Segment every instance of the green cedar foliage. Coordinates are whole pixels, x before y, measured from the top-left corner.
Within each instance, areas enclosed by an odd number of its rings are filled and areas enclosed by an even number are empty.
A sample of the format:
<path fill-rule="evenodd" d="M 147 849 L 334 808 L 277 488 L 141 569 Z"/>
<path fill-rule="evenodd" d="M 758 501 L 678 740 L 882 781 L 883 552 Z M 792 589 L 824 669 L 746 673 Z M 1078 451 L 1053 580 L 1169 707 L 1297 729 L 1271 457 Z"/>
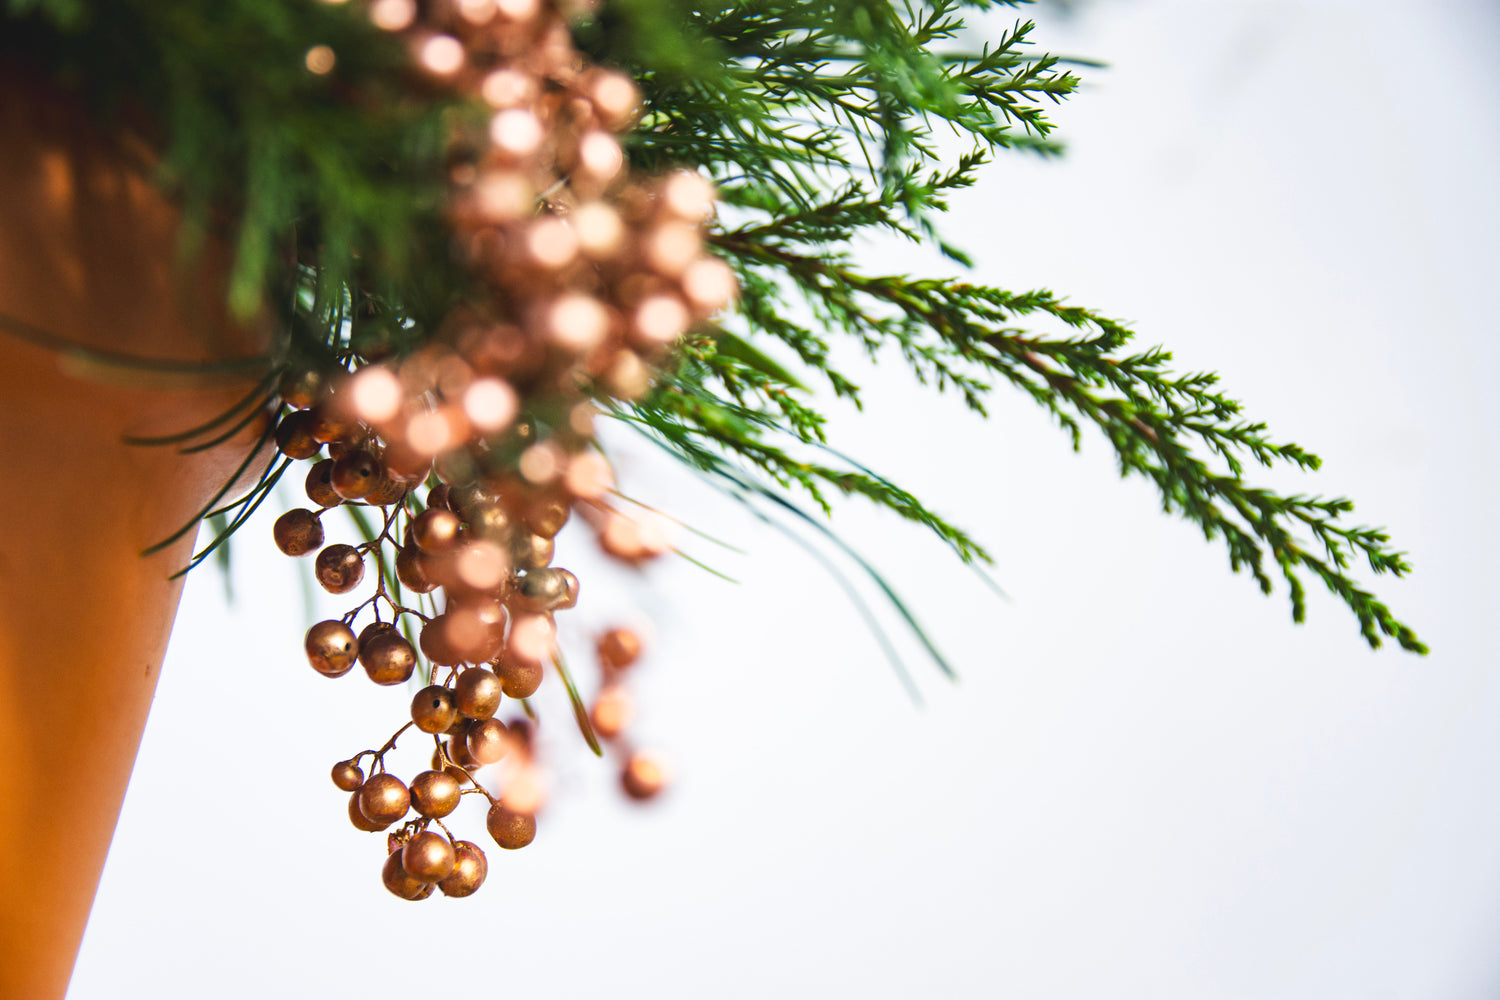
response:
<path fill-rule="evenodd" d="M 906 491 L 830 447 L 805 384 L 818 381 L 858 406 L 860 388 L 828 363 L 831 337 L 850 336 L 871 354 L 900 355 L 921 381 L 983 413 L 989 394 L 1006 385 L 1035 399 L 1080 443 L 1091 426 L 1113 447 L 1122 473 L 1144 476 L 1158 488 L 1163 505 L 1226 545 L 1232 569 L 1248 571 L 1266 593 L 1283 576 L 1296 621 L 1305 616 L 1304 576 L 1314 577 L 1350 606 L 1372 647 L 1389 635 L 1407 650 L 1426 652 L 1418 637 L 1352 575 L 1358 561 L 1400 577 L 1409 567 L 1381 530 L 1345 525 L 1350 501 L 1274 493 L 1246 481 L 1247 465 L 1319 467 L 1316 455 L 1275 439 L 1216 389 L 1213 374 L 1175 374 L 1163 349 L 1133 350 L 1123 325 L 1044 290 L 1012 291 L 955 278 L 870 274 L 846 249 L 861 236 L 883 233 L 938 247 L 960 272 L 968 261 L 937 229 L 950 192 L 974 184 L 979 168 L 998 151 L 1058 154 L 1046 108 L 1078 88 L 1072 65 L 1034 51 L 1030 21 L 972 49 L 963 15 L 1019 3 L 754 0 L 608 0 L 574 28 L 579 46 L 598 62 L 624 68 L 642 85 L 645 112 L 627 144 L 634 169 L 697 168 L 717 182 L 725 208 L 709 239 L 742 280 L 738 313 L 685 341 L 647 399 L 612 410 L 734 497 L 779 511 L 843 544 L 797 503 L 798 492 L 828 509 L 829 495 L 861 496 L 931 530 L 969 564 L 990 561 L 982 546 Z M 449 265 L 442 222 L 442 142 L 452 116 L 483 113 L 409 86 L 400 48 L 339 5 L 256 0 L 5 0 L 17 48 L 108 113 L 141 113 L 157 129 L 162 181 L 182 200 L 199 231 L 223 234 L 237 250 L 230 303 L 246 314 L 272 296 L 292 336 L 274 360 L 319 350 L 345 364 L 362 337 L 383 337 L 398 349 L 419 342 L 463 293 L 463 276 Z M 332 81 L 305 73 L 301 57 L 316 42 L 333 45 L 341 61 Z M 277 472 L 268 467 L 260 489 L 236 506 L 242 516 L 260 502 Z M 968 148 L 955 162 L 943 162 L 952 135 Z"/>

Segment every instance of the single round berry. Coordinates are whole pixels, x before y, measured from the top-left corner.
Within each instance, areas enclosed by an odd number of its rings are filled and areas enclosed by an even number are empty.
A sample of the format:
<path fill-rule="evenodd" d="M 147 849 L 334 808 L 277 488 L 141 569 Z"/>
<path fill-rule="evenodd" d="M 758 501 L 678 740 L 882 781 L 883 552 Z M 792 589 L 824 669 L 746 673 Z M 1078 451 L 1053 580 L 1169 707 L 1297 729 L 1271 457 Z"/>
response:
<path fill-rule="evenodd" d="M 309 459 L 319 451 L 321 444 L 313 434 L 314 417 L 311 410 L 298 410 L 283 416 L 276 427 L 275 438 L 279 450 L 289 458 L 298 459 Z"/>
<path fill-rule="evenodd" d="M 388 773 L 374 774 L 364 782 L 358 793 L 359 810 L 369 822 L 388 825 L 402 818 L 410 807 L 410 797 L 408 789 L 400 779 Z"/>
<path fill-rule="evenodd" d="M 455 865 L 456 858 L 453 846 L 446 837 L 431 831 L 423 831 L 410 838 L 401 852 L 402 865 L 408 874 L 424 882 L 435 883 L 451 874 Z"/>
<path fill-rule="evenodd" d="M 355 792 L 361 787 L 364 781 L 364 774 L 361 768 L 351 761 L 342 761 L 333 765 L 330 773 L 334 784 L 342 791 Z"/>
<path fill-rule="evenodd" d="M 518 699 L 530 697 L 540 687 L 544 674 L 544 668 L 541 662 L 510 655 L 504 655 L 496 662 L 496 671 L 501 681 L 503 693 L 507 696 Z"/>
<path fill-rule="evenodd" d="M 510 722 L 508 726 L 512 745 L 525 751 L 529 752 L 534 742 L 534 733 L 531 721 L 525 718 L 518 718 Z"/>
<path fill-rule="evenodd" d="M 481 720 L 491 718 L 499 708 L 502 696 L 502 682 L 496 674 L 484 667 L 473 667 L 461 672 L 454 686 L 454 694 L 458 710 L 467 718 Z"/>
<path fill-rule="evenodd" d="M 664 767 L 656 757 L 648 753 L 636 752 L 630 758 L 622 771 L 621 778 L 622 787 L 629 797 L 638 801 L 643 801 L 654 797 L 661 792 L 666 783 L 666 775 Z"/>
<path fill-rule="evenodd" d="M 510 547 L 510 555 L 516 568 L 528 571 L 548 566 L 554 557 L 555 547 L 553 539 L 526 531 L 518 531 L 513 534 Z"/>
<path fill-rule="evenodd" d="M 597 645 L 597 653 L 600 664 L 609 669 L 623 669 L 635 663 L 642 651 L 642 641 L 634 631 L 624 628 L 614 628 L 603 634 L 599 639 Z"/>
<path fill-rule="evenodd" d="M 330 508 L 342 503 L 343 499 L 334 491 L 331 480 L 331 473 L 335 463 L 333 459 L 325 459 L 316 463 L 310 470 L 305 481 L 305 492 L 309 499 L 323 508 Z"/>
<path fill-rule="evenodd" d="M 511 518 L 500 505 L 492 502 L 476 504 L 470 507 L 465 514 L 465 522 L 473 537 L 489 541 L 508 547 L 513 532 Z"/>
<path fill-rule="evenodd" d="M 376 506 L 385 507 L 399 502 L 404 499 L 409 489 L 408 484 L 393 476 L 386 469 L 386 473 L 364 498 L 366 503 Z"/>
<path fill-rule="evenodd" d="M 448 737 L 444 744 L 448 758 L 456 766 L 461 769 L 472 770 L 482 766 L 468 753 L 466 733 Z"/>
<path fill-rule="evenodd" d="M 509 750 L 509 736 L 505 725 L 497 719 L 492 718 L 472 723 L 468 729 L 465 739 L 466 748 L 470 757 L 481 765 L 493 764 L 503 758 Z"/>
<path fill-rule="evenodd" d="M 348 442 L 356 436 L 358 428 L 352 421 L 336 414 L 333 407 L 323 404 L 306 411 L 312 418 L 309 425 L 313 438 L 321 443 Z"/>
<path fill-rule="evenodd" d="M 526 525 L 533 533 L 550 539 L 557 535 L 569 518 L 570 507 L 563 499 L 553 497 L 540 499 L 527 506 L 522 517 Z"/>
<path fill-rule="evenodd" d="M 389 827 L 391 822 L 377 822 L 371 820 L 363 814 L 359 806 L 361 794 L 359 790 L 354 790 L 350 796 L 348 806 L 348 813 L 351 823 L 355 828 L 364 832 L 380 832 Z"/>
<path fill-rule="evenodd" d="M 347 673 L 355 661 L 357 646 L 353 631 L 343 622 L 336 620 L 326 620 L 311 627 L 306 634 L 304 643 L 306 655 L 312 667 L 324 676 L 337 677 Z"/>
<path fill-rule="evenodd" d="M 364 449 L 354 449 L 347 452 L 336 461 L 331 473 L 331 484 L 339 496 L 347 500 L 363 500 L 380 484 L 384 476 L 384 471 L 379 459 Z"/>
<path fill-rule="evenodd" d="M 437 588 L 438 583 L 430 577 L 426 564 L 426 558 L 417 545 L 410 543 L 400 548 L 396 556 L 395 565 L 397 578 L 403 586 L 417 593 L 428 593 Z"/>
<path fill-rule="evenodd" d="M 460 898 L 473 894 L 483 883 L 487 875 L 487 859 L 479 846 L 471 842 L 461 840 L 454 843 L 455 863 L 452 873 L 438 883 L 438 887 L 447 897 Z"/>
<path fill-rule="evenodd" d="M 628 694 L 618 685 L 608 685 L 600 691 L 590 711 L 590 719 L 597 734 L 601 737 L 611 739 L 618 735 L 629 723 L 634 715 L 634 705 Z"/>
<path fill-rule="evenodd" d="M 306 509 L 293 509 L 284 513 L 273 524 L 273 535 L 276 546 L 287 556 L 300 556 L 310 553 L 322 545 L 324 538 L 323 528 L 316 514 Z"/>
<path fill-rule="evenodd" d="M 496 803 L 489 811 L 486 822 L 489 833 L 499 846 L 507 850 L 519 849 L 528 845 L 534 839 L 536 831 L 536 821 L 534 815 L 510 810 L 500 803 Z"/>
<path fill-rule="evenodd" d="M 409 789 L 413 808 L 421 815 L 430 818 L 441 818 L 453 813 L 460 801 L 461 787 L 459 780 L 446 770 L 430 770 L 418 774 L 412 781 Z"/>
<path fill-rule="evenodd" d="M 520 579 L 517 594 L 524 609 L 535 612 L 552 610 L 567 598 L 567 580 L 562 571 L 554 568 L 544 567 L 530 570 Z"/>
<path fill-rule="evenodd" d="M 446 484 L 441 484 L 429 490 L 426 506 L 430 509 L 450 509 L 448 501 L 450 487 Z"/>
<path fill-rule="evenodd" d="M 392 622 L 372 621 L 362 628 L 358 637 L 358 643 L 362 649 L 377 636 L 385 634 L 398 634 L 396 627 Z"/>
<path fill-rule="evenodd" d="M 433 885 L 413 876 L 406 871 L 403 864 L 404 849 L 389 854 L 382 869 L 382 881 L 387 889 L 400 898 L 415 901 L 429 896 Z"/>
<path fill-rule="evenodd" d="M 478 482 L 459 486 L 449 486 L 446 506 L 467 521 L 472 511 L 481 505 L 493 503 L 493 496 Z"/>
<path fill-rule="evenodd" d="M 438 615 L 423 624 L 418 639 L 421 650 L 432 663 L 441 666 L 457 666 L 463 658 L 449 641 L 446 633 L 447 615 Z"/>
<path fill-rule="evenodd" d="M 439 665 L 457 665 L 461 663 L 481 663 L 497 657 L 503 649 L 505 620 L 503 609 L 497 605 L 490 608 L 456 607 L 450 602 L 449 610 L 425 624 L 420 639 L 424 652 L 429 651 Z"/>
<path fill-rule="evenodd" d="M 412 536 L 417 545 L 425 552 L 436 554 L 449 550 L 457 545 L 461 524 L 459 517 L 451 511 L 439 508 L 430 508 L 412 520 Z"/>
<path fill-rule="evenodd" d="M 359 659 L 371 680 L 378 684 L 386 686 L 402 684 L 412 676 L 416 665 L 415 651 L 407 640 L 394 631 L 379 633 L 360 646 Z"/>
<path fill-rule="evenodd" d="M 443 685 L 431 685 L 420 689 L 412 699 L 410 710 L 412 720 L 421 731 L 431 734 L 443 733 L 451 726 L 459 715 L 453 692 Z"/>
<path fill-rule="evenodd" d="M 355 548 L 346 544 L 339 543 L 322 548 L 316 559 L 315 571 L 318 582 L 327 591 L 334 594 L 343 594 L 355 588 L 362 581 L 364 570 L 363 558 Z"/>

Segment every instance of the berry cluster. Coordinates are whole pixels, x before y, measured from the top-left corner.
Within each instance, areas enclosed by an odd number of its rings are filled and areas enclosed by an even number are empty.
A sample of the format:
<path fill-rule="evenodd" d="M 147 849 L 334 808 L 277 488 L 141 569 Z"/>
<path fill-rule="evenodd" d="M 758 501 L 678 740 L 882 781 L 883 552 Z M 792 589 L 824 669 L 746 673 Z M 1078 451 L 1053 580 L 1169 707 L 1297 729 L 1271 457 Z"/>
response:
<path fill-rule="evenodd" d="M 339 618 L 317 622 L 306 633 L 304 647 L 309 664 L 324 677 L 343 677 L 358 664 L 375 684 L 396 687 L 417 677 L 430 681 L 411 697 L 408 720 L 383 745 L 333 765 L 333 784 L 350 794 L 347 813 L 355 828 L 376 833 L 415 815 L 389 835 L 384 884 L 402 898 L 426 898 L 435 886 L 451 897 L 471 894 L 483 882 L 488 865 L 481 847 L 455 838 L 443 823 L 465 794 L 482 795 L 489 804 L 488 830 L 500 847 L 515 850 L 531 842 L 545 790 L 533 756 L 533 732 L 525 716 L 503 722 L 497 715 L 506 697 L 521 704 L 538 690 L 548 661 L 563 667 L 555 646 L 552 614 L 576 602 L 578 581 L 568 571 L 550 566 L 553 537 L 567 519 L 568 507 L 547 504 L 511 528 L 512 513 L 478 483 L 458 489 L 442 483 L 428 491 L 425 505 L 381 467 L 368 437 L 360 446 L 334 439 L 340 458 L 320 460 L 309 472 L 306 489 L 321 510 L 293 509 L 278 518 L 272 531 L 279 549 L 292 556 L 317 552 L 317 580 L 330 593 L 346 593 L 361 583 L 368 555 L 378 562 L 374 593 Z M 398 495 L 384 506 L 380 533 L 362 545 L 322 544 L 321 514 L 346 502 L 374 506 L 337 492 L 348 485 L 341 464 L 353 455 L 358 465 L 374 462 L 379 489 Z M 434 739 L 430 768 L 405 782 L 385 769 L 385 757 L 410 728 Z M 406 607 L 406 591 L 419 597 L 441 591 L 445 607 Z M 479 772 L 498 763 L 500 791 L 491 791 Z M 367 613 L 371 619 L 356 633 L 355 624 Z"/>
<path fill-rule="evenodd" d="M 410 719 L 383 746 L 334 765 L 333 782 L 349 794 L 349 820 L 362 831 L 390 830 L 383 883 L 403 899 L 470 895 L 484 880 L 488 862 L 477 844 L 454 838 L 443 822 L 467 793 L 489 801 L 488 831 L 503 849 L 530 844 L 544 795 L 529 718 L 498 719 L 503 696 L 526 705 L 551 662 L 567 686 L 583 735 L 597 748 L 595 729 L 625 755 L 621 784 L 633 799 L 651 798 L 665 783 L 660 762 L 625 745 L 620 735 L 631 711 L 618 676 L 640 653 L 635 633 L 616 628 L 598 642 L 605 684 L 591 711 L 584 708 L 557 650 L 554 613 L 575 606 L 580 581 L 552 564 L 555 537 L 576 511 L 610 556 L 634 563 L 663 553 L 665 538 L 611 505 L 613 472 L 593 439 L 597 400 L 637 398 L 649 388 L 653 367 L 688 328 L 734 300 L 734 273 L 703 248 L 702 227 L 715 207 L 711 185 L 690 171 L 644 182 L 627 173 L 618 135 L 632 123 L 639 95 L 627 76 L 588 65 L 573 48 L 562 11 L 541 0 L 456 0 L 419 6 L 411 0 L 374 0 L 362 9 L 375 25 L 404 39 L 425 81 L 489 106 L 483 125 L 456 127 L 450 142 L 448 217 L 454 254 L 471 277 L 472 291 L 422 347 L 401 357 L 345 351 L 339 368 L 303 367 L 286 374 L 280 392 L 289 409 L 275 427 L 275 443 L 288 458 L 317 459 L 304 484 L 313 508 L 288 510 L 274 524 L 275 543 L 288 556 L 312 555 L 318 583 L 331 594 L 348 594 L 363 583 L 367 557 L 376 561 L 375 593 L 340 618 L 316 623 L 305 636 L 307 659 L 318 673 L 338 678 L 358 663 L 377 685 L 427 680 L 410 704 Z M 363 507 L 382 514 L 362 545 L 324 544 L 322 513 L 339 506 Z M 385 754 L 412 727 L 434 739 L 431 768 L 405 782 L 385 769 Z M 478 771 L 499 764 L 498 791 L 491 791 Z"/>

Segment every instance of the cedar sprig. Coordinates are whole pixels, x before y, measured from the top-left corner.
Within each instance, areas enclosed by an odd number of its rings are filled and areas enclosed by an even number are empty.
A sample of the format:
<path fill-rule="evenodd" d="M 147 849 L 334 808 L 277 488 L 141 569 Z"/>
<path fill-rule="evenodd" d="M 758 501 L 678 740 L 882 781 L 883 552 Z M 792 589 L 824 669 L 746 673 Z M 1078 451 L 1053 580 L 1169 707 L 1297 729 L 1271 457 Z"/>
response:
<path fill-rule="evenodd" d="M 1415 635 L 1348 575 L 1356 556 L 1376 571 L 1402 575 L 1408 567 L 1380 530 L 1344 526 L 1349 501 L 1277 494 L 1244 481 L 1247 463 L 1317 469 L 1320 460 L 1296 444 L 1277 441 L 1218 388 L 1212 373 L 1174 374 L 1166 350 L 1124 351 L 1133 334 L 1124 325 L 1042 290 L 1020 293 L 954 279 L 865 274 L 846 254 L 848 243 L 875 232 L 916 241 L 932 239 L 949 191 L 968 186 L 993 149 L 1027 145 L 1048 153 L 1057 149 L 1044 108 L 1075 90 L 1078 81 L 1052 58 L 1024 52 L 1034 26 L 1020 23 L 974 57 L 942 50 L 963 30 L 962 9 L 994 6 L 986 3 L 866 4 L 822 12 L 803 5 L 749 0 L 704 12 L 677 10 L 681 34 L 696 32 L 717 58 L 717 73 L 687 75 L 669 66 L 636 68 L 647 89 L 649 110 L 633 149 L 645 162 L 691 162 L 716 176 L 731 207 L 712 242 L 741 274 L 743 337 L 778 341 L 836 393 L 859 404 L 859 387 L 829 364 L 828 332 L 850 335 L 872 355 L 896 350 L 922 382 L 957 394 L 978 413 L 999 384 L 1021 390 L 1050 411 L 1080 447 L 1086 427 L 1096 428 L 1113 447 L 1122 473 L 1151 479 L 1166 509 L 1196 523 L 1208 538 L 1224 540 L 1233 570 L 1246 570 L 1269 592 L 1273 562 L 1288 583 L 1294 619 L 1306 616 L 1302 571 L 1316 577 L 1351 607 L 1372 646 L 1388 635 L 1410 650 L 1425 649 Z M 816 443 L 822 424 L 787 406 L 798 381 L 762 366 L 757 377 L 698 348 L 636 410 L 636 418 L 688 463 L 709 470 L 728 456 L 784 486 L 800 488 L 826 507 L 826 488 L 866 497 L 934 530 L 966 560 L 984 560 L 983 550 L 912 496 L 883 489 L 881 479 L 800 456 L 797 447 Z M 974 143 L 970 153 L 944 171 L 934 132 L 939 125 Z M 1017 323 L 1057 323 L 1068 333 L 1043 336 Z M 962 264 L 962 252 L 937 240 L 939 248 Z"/>
<path fill-rule="evenodd" d="M 1389 537 L 1378 529 L 1344 526 L 1339 519 L 1353 509 L 1350 500 L 1282 495 L 1244 482 L 1245 456 L 1264 467 L 1283 462 L 1308 470 L 1319 468 L 1320 459 L 1298 445 L 1269 439 L 1264 424 L 1239 419 L 1240 405 L 1214 389 L 1216 377 L 1202 373 L 1175 377 L 1165 367 L 1171 356 L 1160 349 L 1120 356 L 1131 335 L 1120 323 L 1065 303 L 1047 291 L 1019 294 L 957 282 L 859 274 L 836 253 L 804 257 L 730 232 L 718 236 L 718 247 L 745 268 L 774 267 L 843 327 L 857 330 L 871 351 L 894 345 L 922 379 L 956 390 L 980 413 L 992 385 L 965 372 L 965 366 L 1028 393 L 1069 430 L 1078 448 L 1086 423 L 1100 430 L 1113 447 L 1122 473 L 1145 476 L 1157 486 L 1164 508 L 1197 523 L 1208 539 L 1223 538 L 1233 570 L 1248 570 L 1266 593 L 1272 590 L 1268 554 L 1289 584 L 1294 620 L 1303 621 L 1307 603 L 1298 568 L 1311 572 L 1355 611 L 1363 636 L 1374 646 L 1388 635 L 1409 651 L 1426 651 L 1413 632 L 1349 576 L 1353 558 L 1362 557 L 1375 572 L 1401 576 L 1410 569 L 1401 554 L 1388 550 Z M 741 443 L 712 431 L 705 436 L 783 482 L 798 482 L 819 498 L 809 479 L 865 495 L 933 528 L 953 545 L 942 520 L 924 509 L 920 514 L 877 492 L 849 488 L 832 469 L 803 462 L 764 442 Z M 1002 324 L 1037 313 L 1084 332 L 1078 337 L 1032 335 Z M 676 385 L 664 394 L 679 416 L 681 391 Z M 1215 470 L 1198 452 L 1221 458 L 1226 471 Z M 962 559 L 975 558 L 974 552 L 954 544 Z M 681 443 L 681 428 L 672 430 L 673 443 Z"/>

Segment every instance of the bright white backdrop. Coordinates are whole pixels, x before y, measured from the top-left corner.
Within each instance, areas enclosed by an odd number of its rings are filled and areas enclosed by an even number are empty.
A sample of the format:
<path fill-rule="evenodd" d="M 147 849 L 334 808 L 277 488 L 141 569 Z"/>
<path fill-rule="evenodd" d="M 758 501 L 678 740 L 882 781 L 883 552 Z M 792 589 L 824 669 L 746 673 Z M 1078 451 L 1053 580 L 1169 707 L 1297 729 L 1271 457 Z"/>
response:
<path fill-rule="evenodd" d="M 610 771 L 584 754 L 557 699 L 543 703 L 557 788 L 536 844 L 512 856 L 491 850 L 491 882 L 472 900 L 406 905 L 379 886 L 380 840 L 352 832 L 325 773 L 331 761 L 380 741 L 404 712 L 405 694 L 315 676 L 301 660 L 303 567 L 272 556 L 267 516 L 236 546 L 238 598 L 228 608 L 211 571 L 192 580 L 69 997 L 321 997 L 477 990 L 531 997 L 905 996 L 1059 998 L 1488 998 L 1500 995 L 1500 691 L 1497 681 L 1495 276 L 1500 273 L 1500 15 L 1490 2 L 1100 0 L 1074 20 L 1043 19 L 1046 46 L 1114 61 L 1057 115 L 1073 148 L 1066 164 L 1004 160 L 958 203 L 951 234 L 978 253 L 982 277 L 1015 288 L 1044 284 L 1135 324 L 1144 343 L 1167 343 L 1185 369 L 1217 369 L 1254 415 L 1326 457 L 1324 472 L 1276 486 L 1356 496 L 1360 518 L 1389 526 L 1418 571 L 1378 589 L 1435 649 L 1429 659 L 1365 651 L 1346 612 L 1316 596 L 1305 628 L 1291 627 L 1282 594 L 1265 600 L 1194 529 L 1163 517 L 1144 484 L 1120 481 L 1100 439 L 1076 454 L 1030 403 L 1003 396 L 987 424 L 911 388 L 894 362 L 866 369 L 869 411 L 838 414 L 834 438 L 969 527 L 998 555 L 1004 603 L 916 531 L 854 506 L 838 522 L 909 595 L 964 676 L 952 687 L 905 647 L 928 701 L 918 710 L 904 696 L 848 602 L 815 563 L 622 437 L 622 473 L 635 492 L 751 551 L 748 558 L 683 544 L 744 582 L 727 585 L 678 560 L 639 580 L 601 566 L 575 537 L 560 560 L 584 577 L 579 632 L 640 612 L 656 622 L 657 641 L 639 679 L 641 737 L 672 752 L 679 777 L 669 798 L 645 811 L 618 802 Z M 459 823 L 483 839 L 479 814 Z"/>

